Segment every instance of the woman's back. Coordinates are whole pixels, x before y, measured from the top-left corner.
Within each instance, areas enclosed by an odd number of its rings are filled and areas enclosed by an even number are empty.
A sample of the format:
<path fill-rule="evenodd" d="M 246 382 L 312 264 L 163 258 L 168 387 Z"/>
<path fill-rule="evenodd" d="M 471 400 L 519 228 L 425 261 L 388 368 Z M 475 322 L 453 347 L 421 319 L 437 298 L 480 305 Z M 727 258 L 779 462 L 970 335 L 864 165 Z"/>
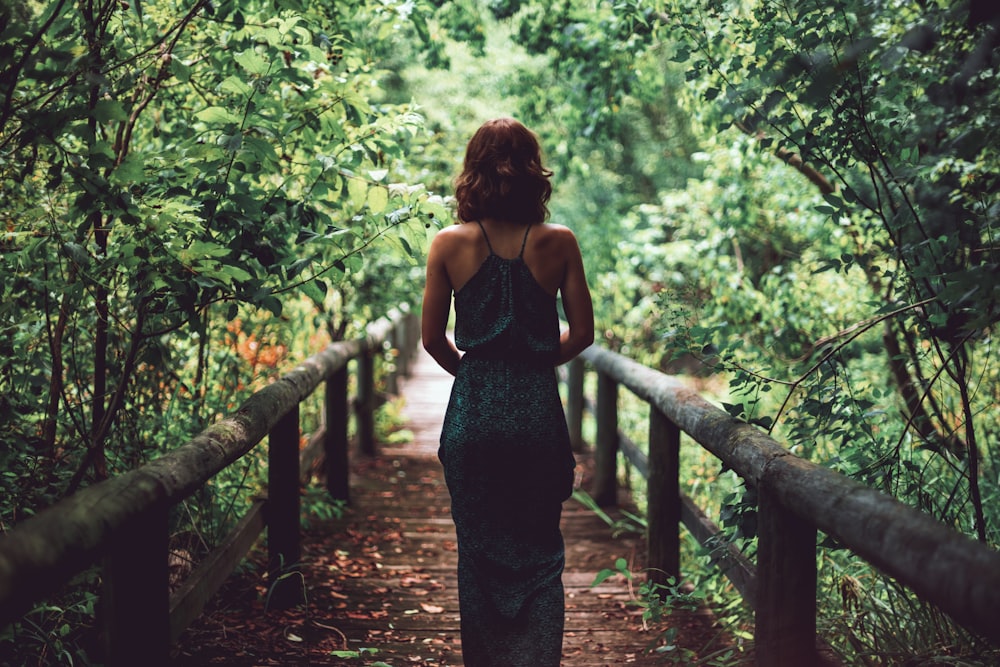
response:
<path fill-rule="evenodd" d="M 457 367 L 457 350 L 447 341 L 445 329 L 453 293 L 458 317 L 462 319 L 460 301 L 474 302 L 463 295 L 465 286 L 476 277 L 491 257 L 510 262 L 519 260 L 538 288 L 552 300 L 552 318 L 556 318 L 554 300 L 560 294 L 569 330 L 558 336 L 558 350 L 552 357 L 551 363 L 563 363 L 589 344 L 593 338 L 593 314 L 580 251 L 573 233 L 566 227 L 545 223 L 529 225 L 503 222 L 488 218 L 478 222 L 467 222 L 442 229 L 435 238 L 428 255 L 427 284 L 425 289 L 423 338 L 425 346 L 440 364 L 453 373 Z M 489 313 L 480 308 L 476 320 L 482 320 Z M 546 327 L 558 327 L 558 322 L 549 325 L 551 318 L 546 318 Z M 459 335 L 458 346 L 467 349 Z"/>
<path fill-rule="evenodd" d="M 555 296 L 561 286 L 568 260 L 567 249 L 576 242 L 569 230 L 562 226 L 545 223 L 532 225 L 498 222 L 487 219 L 476 224 L 468 223 L 451 226 L 441 231 L 438 236 L 448 241 L 445 263 L 452 287 L 456 293 L 475 275 L 479 268 L 490 255 L 491 245 L 494 254 L 505 259 L 521 257 L 538 284 L 550 295 Z"/>
<path fill-rule="evenodd" d="M 480 222 L 477 226 L 488 253 L 455 293 L 456 324 L 455 337 L 457 346 L 473 356 L 499 358 L 553 365 L 559 348 L 559 327 L 555 295 L 538 281 L 525 258 L 533 237 L 545 232 L 541 225 L 526 226 L 521 234 L 520 247 L 511 256 L 511 233 L 497 234 L 504 251 L 498 252 L 485 227 Z M 482 245 L 467 238 L 466 250 L 477 259 Z M 538 260 L 537 243 L 531 243 L 538 269 L 546 265 Z"/>

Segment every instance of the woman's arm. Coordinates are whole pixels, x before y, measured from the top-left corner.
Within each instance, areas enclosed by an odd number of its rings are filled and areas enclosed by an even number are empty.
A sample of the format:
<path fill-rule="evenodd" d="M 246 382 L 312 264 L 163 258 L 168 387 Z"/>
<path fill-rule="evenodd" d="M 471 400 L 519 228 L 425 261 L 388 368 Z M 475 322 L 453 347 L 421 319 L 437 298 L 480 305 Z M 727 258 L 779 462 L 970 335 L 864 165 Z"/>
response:
<path fill-rule="evenodd" d="M 448 252 L 446 235 L 439 233 L 432 242 L 428 253 L 425 288 L 423 298 L 421 332 L 423 347 L 441 367 L 454 376 L 457 371 L 460 355 L 454 344 L 445 334 L 451 307 L 452 287 L 444 260 Z"/>
<path fill-rule="evenodd" d="M 578 244 L 572 233 L 568 231 L 566 272 L 560 289 L 563 307 L 568 323 L 568 329 L 562 332 L 560 339 L 560 348 L 557 364 L 567 363 L 594 342 L 594 329 L 593 306 L 586 279 L 582 258 Z"/>

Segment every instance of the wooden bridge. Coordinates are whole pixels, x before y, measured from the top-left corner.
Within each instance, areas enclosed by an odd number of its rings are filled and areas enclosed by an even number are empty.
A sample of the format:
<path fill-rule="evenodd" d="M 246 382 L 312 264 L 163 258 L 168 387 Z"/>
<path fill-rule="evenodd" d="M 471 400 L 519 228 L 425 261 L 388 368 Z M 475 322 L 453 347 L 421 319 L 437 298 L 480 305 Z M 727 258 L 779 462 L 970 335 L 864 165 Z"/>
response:
<path fill-rule="evenodd" d="M 263 596 L 259 590 L 238 607 L 225 595 L 180 639 L 173 665 L 368 664 L 380 661 L 393 665 L 461 665 L 454 527 L 450 517 L 450 503 L 436 451 L 452 378 L 421 351 L 402 386 L 404 427 L 413 433 L 410 441 L 396 445 L 380 445 L 377 458 L 355 458 L 350 481 L 351 507 L 342 519 L 324 523 L 304 535 L 302 565 L 310 619 L 300 609 L 271 613 L 272 622 L 263 624 Z M 592 587 L 596 574 L 624 557 L 640 578 L 646 551 L 642 537 L 633 533 L 614 538 L 608 524 L 572 498 L 564 504 L 562 527 L 566 544 L 567 564 L 563 579 L 566 592 L 564 666 L 642 665 L 663 664 L 646 650 L 656 645 L 661 627 L 645 627 L 627 581 L 619 576 Z M 692 650 L 720 650 L 726 644 L 708 613 L 679 612 L 672 622 L 685 627 L 680 640 Z M 257 570 L 233 585 L 252 590 L 264 585 Z M 584 487 L 592 480 L 592 460 L 585 454 L 579 456 Z M 235 646 L 247 656 L 233 659 Z"/>
<path fill-rule="evenodd" d="M 0 626 L 6 625 L 95 564 L 101 567 L 102 592 L 99 617 L 105 662 L 110 665 L 193 665 L 460 664 L 454 541 L 446 489 L 434 454 L 450 379 L 424 357 L 410 358 L 416 346 L 414 316 L 398 312 L 371 325 L 363 339 L 335 343 L 255 394 L 235 412 L 180 447 L 134 471 L 88 487 L 20 525 L 0 540 Z M 716 552 L 717 562 L 755 613 L 753 658 L 759 666 L 815 665 L 826 661 L 816 635 L 816 542 L 820 530 L 995 645 L 1000 644 L 1000 554 L 915 510 L 840 475 L 800 459 L 754 427 L 736 421 L 680 382 L 611 352 L 593 346 L 569 367 L 566 391 L 570 434 L 579 442 L 585 406 L 596 418 L 594 448 L 579 456 L 585 485 L 601 505 L 627 504 L 616 473 L 622 455 L 648 480 L 647 535 L 613 539 L 606 524 L 572 500 L 565 503 L 563 524 L 567 547 L 565 665 L 656 664 L 651 649 L 664 628 L 644 628 L 627 580 L 617 576 L 591 587 L 597 573 L 623 558 L 633 573 L 648 567 L 652 577 L 681 576 L 679 524 L 705 544 L 718 531 L 678 486 L 681 436 L 706 449 L 758 491 L 758 546 L 756 563 L 735 552 Z M 251 505 L 231 533 L 173 591 L 169 586 L 169 511 L 264 440 L 268 451 L 268 497 Z M 374 438 L 377 363 L 390 348 L 399 356 L 381 375 L 388 393 L 403 393 L 412 442 L 381 446 Z M 304 536 L 300 530 L 302 482 L 317 468 L 331 496 L 351 500 L 344 517 L 313 523 Z M 677 630 L 675 644 L 698 653 L 725 650 L 729 635 L 701 611 L 667 618 Z M 648 441 L 634 445 L 618 430 L 618 388 L 625 388 L 650 405 Z M 302 452 L 299 404 L 323 385 L 326 425 Z M 598 374 L 594 401 L 584 398 L 584 370 Z M 254 548 L 266 527 L 266 553 Z M 236 570 L 248 552 L 253 567 Z"/>

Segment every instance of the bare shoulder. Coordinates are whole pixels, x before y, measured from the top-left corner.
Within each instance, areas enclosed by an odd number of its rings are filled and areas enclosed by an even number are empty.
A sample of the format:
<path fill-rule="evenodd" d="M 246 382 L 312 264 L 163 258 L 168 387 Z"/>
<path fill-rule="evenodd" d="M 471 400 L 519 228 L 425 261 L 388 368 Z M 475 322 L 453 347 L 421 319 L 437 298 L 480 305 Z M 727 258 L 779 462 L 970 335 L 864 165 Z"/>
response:
<path fill-rule="evenodd" d="M 436 233 L 432 241 L 432 244 L 442 249 L 450 249 L 462 244 L 473 238 L 470 233 L 469 224 L 452 224 L 441 229 Z"/>
<path fill-rule="evenodd" d="M 469 224 L 455 223 L 442 228 L 436 233 L 435 238 L 441 238 L 447 240 L 455 239 L 455 240 L 463 238 L 469 235 Z"/>
<path fill-rule="evenodd" d="M 562 225 L 550 223 L 539 225 L 540 229 L 538 241 L 542 244 L 561 254 L 578 252 L 578 243 L 574 234 L 570 228 Z"/>

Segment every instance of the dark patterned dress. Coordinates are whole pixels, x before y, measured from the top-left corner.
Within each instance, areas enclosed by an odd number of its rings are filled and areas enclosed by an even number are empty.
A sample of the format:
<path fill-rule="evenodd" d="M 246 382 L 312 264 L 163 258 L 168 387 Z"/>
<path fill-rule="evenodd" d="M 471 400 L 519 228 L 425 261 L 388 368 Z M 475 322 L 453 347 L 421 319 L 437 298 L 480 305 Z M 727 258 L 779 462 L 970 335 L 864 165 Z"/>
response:
<path fill-rule="evenodd" d="M 564 593 L 561 578 L 564 562 L 564 546 L 559 527 L 561 504 L 572 492 L 574 462 L 554 369 L 559 347 L 559 323 L 555 299 L 536 282 L 523 258 L 529 227 L 517 258 L 507 259 L 495 254 L 486 237 L 490 253 L 477 272 L 455 295 L 456 345 L 465 352 L 459 365 L 443 427 L 439 452 L 450 493 L 458 540 L 458 568 L 462 650 L 465 667 L 543 667 L 560 665 L 564 616 Z"/>

